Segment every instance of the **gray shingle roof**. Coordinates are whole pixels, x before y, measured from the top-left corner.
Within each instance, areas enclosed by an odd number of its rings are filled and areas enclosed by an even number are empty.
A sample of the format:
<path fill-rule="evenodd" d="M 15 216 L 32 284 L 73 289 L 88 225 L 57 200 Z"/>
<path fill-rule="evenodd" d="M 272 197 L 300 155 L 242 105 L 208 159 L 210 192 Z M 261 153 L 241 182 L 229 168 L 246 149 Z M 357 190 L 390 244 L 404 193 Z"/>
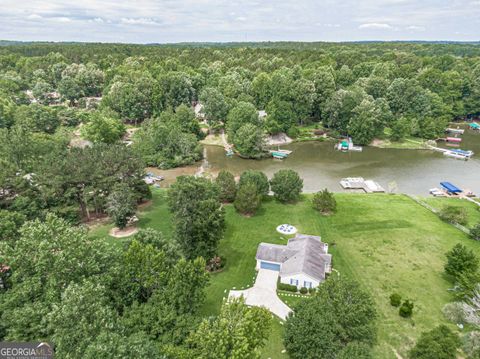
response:
<path fill-rule="evenodd" d="M 290 275 L 300 273 L 306 274 L 319 281 L 325 280 L 325 267 L 331 265 L 331 255 L 326 252 L 327 245 L 321 241 L 322 237 L 298 234 L 288 241 L 287 245 L 281 245 L 262 243 L 261 242 L 257 250 L 256 259 L 275 262 L 282 263 L 280 275 Z"/>

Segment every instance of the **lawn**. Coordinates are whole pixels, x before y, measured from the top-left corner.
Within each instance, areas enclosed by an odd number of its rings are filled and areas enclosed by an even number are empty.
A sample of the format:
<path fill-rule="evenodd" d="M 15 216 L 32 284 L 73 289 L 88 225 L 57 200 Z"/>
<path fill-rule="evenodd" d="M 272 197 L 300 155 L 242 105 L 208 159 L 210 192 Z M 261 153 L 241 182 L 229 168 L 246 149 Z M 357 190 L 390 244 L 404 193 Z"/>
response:
<path fill-rule="evenodd" d="M 223 272 L 212 275 L 205 305 L 201 308 L 204 316 L 218 313 L 221 304 L 230 289 L 241 289 L 251 285 L 255 277 L 255 253 L 259 242 L 286 244 L 287 239 L 275 232 L 277 224 L 288 223 L 295 225 L 301 233 L 321 235 L 330 245 L 334 268 L 344 275 L 356 278 L 375 299 L 379 314 L 378 325 L 378 344 L 375 348 L 375 358 L 395 358 L 393 348 L 405 357 L 406 352 L 420 333 L 444 321 L 441 310 L 451 299 L 448 289 L 450 283 L 443 277 L 444 253 L 460 241 L 480 255 L 480 243 L 468 239 L 462 232 L 443 222 L 434 214 L 402 195 L 383 195 L 337 194 L 338 213 L 329 217 L 320 217 L 310 206 L 306 195 L 298 204 L 282 205 L 270 199 L 263 203 L 261 210 L 254 217 L 248 218 L 238 215 L 230 205 L 226 207 L 227 226 L 225 237 L 220 243 L 219 252 L 226 260 L 226 267 Z M 171 234 L 170 218 L 165 201 L 165 191 L 155 191 L 153 204 L 140 214 L 140 226 L 157 228 L 167 235 Z M 282 340 L 283 326 L 275 319 L 269 341 L 262 354 L 262 358 L 284 358 Z M 416 302 L 412 320 L 406 320 L 399 317 L 395 308 L 390 306 L 388 298 L 393 291 Z M 101 227 L 91 231 L 95 236 L 104 236 L 109 228 Z M 293 305 L 301 298 L 281 298 Z M 119 243 L 118 239 L 108 239 L 114 243 Z"/>
<path fill-rule="evenodd" d="M 473 203 L 463 199 L 457 198 L 446 198 L 432 197 L 427 198 L 421 199 L 435 209 L 440 210 L 446 206 L 456 206 L 465 208 L 467 212 L 467 216 L 468 220 L 467 227 L 471 228 L 480 222 L 480 207 Z"/>

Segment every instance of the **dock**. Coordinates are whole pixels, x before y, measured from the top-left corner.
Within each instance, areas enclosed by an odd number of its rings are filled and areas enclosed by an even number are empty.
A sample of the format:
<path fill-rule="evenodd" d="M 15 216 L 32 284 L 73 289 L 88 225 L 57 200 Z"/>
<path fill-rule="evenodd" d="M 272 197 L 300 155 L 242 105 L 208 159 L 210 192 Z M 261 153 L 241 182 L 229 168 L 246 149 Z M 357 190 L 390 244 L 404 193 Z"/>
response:
<path fill-rule="evenodd" d="M 447 133 L 458 134 L 464 134 L 465 130 L 460 128 L 447 128 L 446 131 Z"/>
<path fill-rule="evenodd" d="M 376 182 L 372 180 L 366 180 L 361 177 L 353 177 L 351 178 L 344 178 L 340 181 L 340 185 L 341 185 L 343 189 L 358 189 L 362 190 L 366 193 L 384 193 L 385 189 Z"/>

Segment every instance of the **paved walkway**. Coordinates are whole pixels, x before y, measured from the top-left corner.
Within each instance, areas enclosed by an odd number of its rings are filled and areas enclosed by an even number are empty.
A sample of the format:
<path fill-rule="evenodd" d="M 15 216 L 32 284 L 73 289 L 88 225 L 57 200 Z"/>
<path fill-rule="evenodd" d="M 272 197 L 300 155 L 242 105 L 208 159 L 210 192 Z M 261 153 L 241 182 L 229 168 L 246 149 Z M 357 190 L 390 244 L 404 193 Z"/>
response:
<path fill-rule="evenodd" d="M 243 296 L 247 305 L 254 306 L 264 307 L 280 318 L 285 320 L 287 316 L 292 310 L 282 301 L 278 297 L 276 293 L 277 281 L 280 272 L 266 269 L 260 269 L 253 287 L 245 290 L 231 290 L 229 293 L 229 298 L 233 298 Z"/>

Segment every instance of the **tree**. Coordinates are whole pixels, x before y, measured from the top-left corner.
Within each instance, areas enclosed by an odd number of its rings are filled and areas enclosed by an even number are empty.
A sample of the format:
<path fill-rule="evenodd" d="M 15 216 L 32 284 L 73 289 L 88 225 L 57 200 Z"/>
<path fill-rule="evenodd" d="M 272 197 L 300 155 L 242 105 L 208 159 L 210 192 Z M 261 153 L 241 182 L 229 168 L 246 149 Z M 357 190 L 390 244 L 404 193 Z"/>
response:
<path fill-rule="evenodd" d="M 55 351 L 57 355 L 67 358 L 74 358 L 81 357 L 88 346 L 103 332 L 115 331 L 117 326 L 118 315 L 113 309 L 108 306 L 108 302 L 106 296 L 105 288 L 98 284 L 90 282 L 84 282 L 80 284 L 72 284 L 67 287 L 62 295 L 62 301 L 53 307 L 52 311 L 48 316 L 48 326 L 53 334 L 51 338 L 55 346 Z"/>
<path fill-rule="evenodd" d="M 253 125 L 252 128 L 260 128 L 261 125 L 258 113 L 254 105 L 250 103 L 246 102 L 239 102 L 236 106 L 229 111 L 227 118 L 227 130 L 229 138 L 233 139 L 236 137 L 237 133 L 241 127 L 248 124 Z"/>
<path fill-rule="evenodd" d="M 288 353 L 293 359 L 302 358 L 330 359 L 341 357 L 342 350 L 353 350 L 353 348 L 345 349 L 350 343 L 364 344 L 371 349 L 376 340 L 376 329 L 375 324 L 376 312 L 373 300 L 369 294 L 362 289 L 359 284 L 342 276 L 331 276 L 319 286 L 315 294 L 310 298 L 300 302 L 296 307 L 294 315 L 289 315 L 285 324 L 285 333 L 284 342 Z"/>
<path fill-rule="evenodd" d="M 120 183 L 115 186 L 110 194 L 107 199 L 107 205 L 106 210 L 109 215 L 113 220 L 113 221 L 118 228 L 123 229 L 125 228 L 128 222 L 129 218 L 135 214 L 136 207 L 136 203 L 135 198 L 131 190 L 125 183 Z"/>
<path fill-rule="evenodd" d="M 131 73 L 129 78 L 115 78 L 112 83 L 102 101 L 106 105 L 118 113 L 121 119 L 137 122 L 149 117 L 152 113 L 153 107 L 152 93 L 154 86 L 154 82 L 150 75 L 143 73 L 137 74 Z"/>
<path fill-rule="evenodd" d="M 181 176 L 177 178 L 177 182 L 171 186 L 168 195 L 168 201 L 170 209 L 173 214 L 173 221 L 175 228 L 175 239 L 179 244 L 186 258 L 191 259 L 201 256 L 207 260 L 213 257 L 216 253 L 219 240 L 222 238 L 225 227 L 225 213 L 220 201 L 218 187 L 207 179 L 190 176 Z"/>
<path fill-rule="evenodd" d="M 300 177 L 297 172 L 288 169 L 284 169 L 275 173 L 273 177 L 270 182 L 270 185 L 276 199 L 283 203 L 292 202 L 298 200 L 303 188 L 303 181 Z"/>
<path fill-rule="evenodd" d="M 63 99 L 68 100 L 70 104 L 72 104 L 79 99 L 85 96 L 80 86 L 75 79 L 69 76 L 63 76 L 58 85 L 58 90 Z"/>
<path fill-rule="evenodd" d="M 375 103 L 369 99 L 365 99 L 356 107 L 352 111 L 353 115 L 348 124 L 348 132 L 352 137 L 354 142 L 363 145 L 367 145 L 372 141 L 376 134 L 383 132 L 383 127 L 379 120 L 379 112 L 375 105 Z"/>
<path fill-rule="evenodd" d="M 318 192 L 314 194 L 312 201 L 313 207 L 315 209 L 323 214 L 328 214 L 336 212 L 337 204 L 333 194 L 326 189 Z"/>
<path fill-rule="evenodd" d="M 165 252 L 165 261 L 171 265 L 177 262 L 180 257 L 180 251 L 176 242 L 166 237 L 160 232 L 151 228 L 145 228 L 139 230 L 132 238 L 132 242 L 135 241 L 143 245 L 151 245 L 156 249 Z"/>
<path fill-rule="evenodd" d="M 235 148 L 241 156 L 248 158 L 260 158 L 264 156 L 265 152 L 265 141 L 263 131 L 259 128 L 254 125 L 249 123 L 244 125 L 237 130 L 231 138 Z"/>
<path fill-rule="evenodd" d="M 446 325 L 441 325 L 430 331 L 422 333 L 416 344 L 409 352 L 409 358 L 414 359 L 454 359 L 457 357 L 456 352 L 461 343 L 457 335 L 451 331 Z"/>
<path fill-rule="evenodd" d="M 363 343 L 354 342 L 350 342 L 340 351 L 336 357 L 336 359 L 372 359 L 373 357 L 371 349 L 367 344 Z"/>
<path fill-rule="evenodd" d="M 238 192 L 234 203 L 235 209 L 239 212 L 245 215 L 253 215 L 260 206 L 261 204 L 261 196 L 258 192 L 256 185 L 252 182 L 248 182 L 243 185 L 239 186 Z"/>
<path fill-rule="evenodd" d="M 215 181 L 219 188 L 219 192 L 220 200 L 225 203 L 232 202 L 235 200 L 237 189 L 234 176 L 231 172 L 222 169 L 219 173 Z"/>
<path fill-rule="evenodd" d="M 479 267 L 479 261 L 477 257 L 472 250 L 467 249 L 463 244 L 457 243 L 450 251 L 446 253 L 447 261 L 444 268 L 446 273 L 455 279 L 458 279 L 460 275 L 464 274 L 473 273 L 477 272 Z"/>
<path fill-rule="evenodd" d="M 89 120 L 87 124 L 82 127 L 82 135 L 88 140 L 92 142 L 101 142 L 110 144 L 116 142 L 122 137 L 126 130 L 122 122 L 118 119 L 112 117 L 105 113 L 95 112 L 89 116 Z"/>
<path fill-rule="evenodd" d="M 117 257 L 113 249 L 102 240 L 88 236 L 84 229 L 72 227 L 65 221 L 49 213 L 43 221 L 36 220 L 25 224 L 20 231 L 20 237 L 13 247 L 7 246 L 2 247 L 0 258 L 0 263 L 7 263 L 12 269 L 11 288 L 3 294 L 0 303 L 1 323 L 6 327 L 6 340 L 31 340 L 50 337 L 52 327 L 45 326 L 46 317 L 52 310 L 53 305 L 59 303 L 64 289 L 74 283 L 80 284 L 84 279 L 103 276 L 109 271 Z"/>
<path fill-rule="evenodd" d="M 232 358 L 245 359 L 252 359 L 260 357 L 260 350 L 264 345 L 268 337 L 271 323 L 271 315 L 266 309 L 257 307 L 247 307 L 242 299 L 235 299 L 227 303 L 223 304 L 219 316 L 215 318 L 205 319 L 194 333 L 190 337 L 188 342 L 192 348 L 192 357 L 211 359 L 228 359 Z"/>
<path fill-rule="evenodd" d="M 33 132 L 43 132 L 53 134 L 60 124 L 59 120 L 54 109 L 48 106 L 43 106 L 35 103 L 28 106 L 20 106 L 15 113 L 14 118 L 15 124 Z"/>
<path fill-rule="evenodd" d="M 243 186 L 248 182 L 254 183 L 257 189 L 258 193 L 263 197 L 267 196 L 270 190 L 270 186 L 269 181 L 267 177 L 262 171 L 250 170 L 245 170 L 241 175 L 239 181 L 239 187 Z"/>
<path fill-rule="evenodd" d="M 266 72 L 261 72 L 253 79 L 252 84 L 252 90 L 256 105 L 260 109 L 265 109 L 270 100 L 272 96 L 272 91 L 271 89 L 272 85 L 270 76 Z"/>
<path fill-rule="evenodd" d="M 184 104 L 182 104 L 175 109 L 175 117 L 182 128 L 183 132 L 195 134 L 198 139 L 204 138 L 204 134 L 201 130 L 200 125 L 197 119 L 196 119 L 194 110 L 190 107 Z"/>
<path fill-rule="evenodd" d="M 140 358 L 144 359 L 151 358 L 163 358 L 156 343 L 143 333 L 136 334 L 126 337 L 115 332 L 107 331 L 102 331 L 99 335 L 92 339 L 92 341 L 81 355 L 82 358 L 87 359 L 101 359 L 132 358 Z"/>
<path fill-rule="evenodd" d="M 165 169 L 191 164 L 202 158 L 202 149 L 199 144 L 198 139 L 194 134 L 185 132 L 173 113 L 164 111 L 160 117 L 147 120 L 143 123 L 141 128 L 135 133 L 133 147 L 134 151 L 140 155 L 148 165 L 155 166 Z"/>
<path fill-rule="evenodd" d="M 478 240 L 480 240 L 480 223 L 477 223 L 470 231 L 470 235 L 473 239 Z"/>
<path fill-rule="evenodd" d="M 49 84 L 43 81 L 38 81 L 35 85 L 32 90 L 32 93 L 35 98 L 42 104 L 48 105 L 51 101 L 51 96 L 50 96 L 53 91 L 53 87 Z"/>
<path fill-rule="evenodd" d="M 207 87 L 200 93 L 199 99 L 203 106 L 203 110 L 206 119 L 210 126 L 214 127 L 218 125 L 220 122 L 225 121 L 229 110 L 229 107 L 223 95 L 219 90 L 215 88 Z"/>
<path fill-rule="evenodd" d="M 5 241 L 14 244 L 19 235 L 19 231 L 21 226 L 23 225 L 26 220 L 26 216 L 21 213 L 13 211 L 1 210 L 0 208 L 0 241 Z"/>

